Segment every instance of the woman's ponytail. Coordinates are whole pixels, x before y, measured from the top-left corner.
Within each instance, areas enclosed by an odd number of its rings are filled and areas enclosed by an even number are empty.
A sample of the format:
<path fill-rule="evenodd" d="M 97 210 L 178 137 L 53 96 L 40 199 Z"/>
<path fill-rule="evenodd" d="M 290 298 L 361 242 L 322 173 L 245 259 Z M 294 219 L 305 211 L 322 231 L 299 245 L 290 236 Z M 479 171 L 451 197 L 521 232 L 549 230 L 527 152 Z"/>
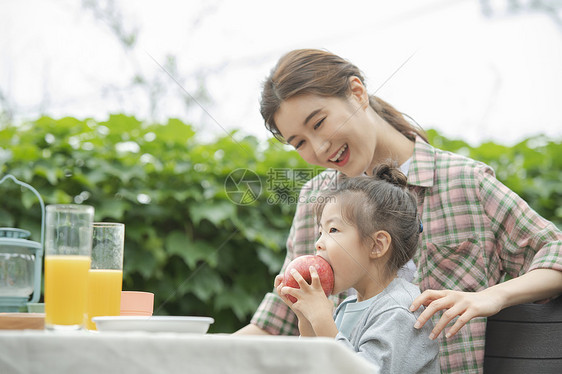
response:
<path fill-rule="evenodd" d="M 425 141 L 429 143 L 426 134 L 420 129 L 409 123 L 404 117 L 404 115 L 397 110 L 391 105 L 378 97 L 371 95 L 369 98 L 369 104 L 374 109 L 377 114 L 392 126 L 409 139 L 413 141 L 415 140 L 415 135 L 419 136 Z"/>

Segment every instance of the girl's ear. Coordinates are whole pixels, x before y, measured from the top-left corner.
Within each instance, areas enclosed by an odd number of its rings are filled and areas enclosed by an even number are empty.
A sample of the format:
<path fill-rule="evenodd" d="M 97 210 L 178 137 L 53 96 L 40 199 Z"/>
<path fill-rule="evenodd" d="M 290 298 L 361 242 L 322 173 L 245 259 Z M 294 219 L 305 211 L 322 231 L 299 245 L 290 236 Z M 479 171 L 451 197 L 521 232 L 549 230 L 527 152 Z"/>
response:
<path fill-rule="evenodd" d="M 383 257 L 388 251 L 390 247 L 391 241 L 391 237 L 389 233 L 383 230 L 381 230 L 376 232 L 372 235 L 373 245 L 371 249 L 370 258 L 374 258 L 372 259 Z"/>
<path fill-rule="evenodd" d="M 361 106 L 369 106 L 369 96 L 366 88 L 358 76 L 352 76 L 348 78 L 350 94 L 350 99 L 354 100 Z"/>

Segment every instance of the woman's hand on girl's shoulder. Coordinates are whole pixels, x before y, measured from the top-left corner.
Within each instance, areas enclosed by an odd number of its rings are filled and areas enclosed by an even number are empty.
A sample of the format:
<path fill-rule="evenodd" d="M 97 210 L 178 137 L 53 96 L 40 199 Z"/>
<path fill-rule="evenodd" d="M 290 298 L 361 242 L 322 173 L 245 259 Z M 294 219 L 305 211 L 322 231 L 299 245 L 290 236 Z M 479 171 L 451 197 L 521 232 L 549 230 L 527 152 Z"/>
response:
<path fill-rule="evenodd" d="M 415 299 L 410 307 L 410 311 L 416 311 L 421 305 L 425 306 L 425 310 L 420 314 L 414 326 L 419 329 L 435 314 L 441 310 L 445 310 L 429 336 L 431 339 L 435 339 L 454 318 L 458 316 L 457 321 L 448 330 L 446 334 L 447 338 L 456 334 L 467 322 L 476 317 L 485 317 L 493 315 L 497 313 L 501 310 L 501 303 L 496 300 L 484 290 L 479 292 L 467 292 L 448 290 L 427 290 Z"/>

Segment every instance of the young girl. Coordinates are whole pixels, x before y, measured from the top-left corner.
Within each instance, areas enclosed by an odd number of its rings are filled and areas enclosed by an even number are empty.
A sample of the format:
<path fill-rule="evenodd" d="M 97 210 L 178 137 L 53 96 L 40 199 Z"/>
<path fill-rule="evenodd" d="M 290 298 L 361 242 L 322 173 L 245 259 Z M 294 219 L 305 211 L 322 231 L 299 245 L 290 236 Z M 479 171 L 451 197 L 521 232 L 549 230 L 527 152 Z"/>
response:
<path fill-rule="evenodd" d="M 276 289 L 283 300 L 297 315 L 301 336 L 318 336 L 333 337 L 373 363 L 381 373 L 439 373 L 438 344 L 428 338 L 432 328 L 427 324 L 420 330 L 413 329 L 413 325 L 420 312 L 413 313 L 408 309 L 412 302 L 420 293 L 418 287 L 397 276 L 397 272 L 415 253 L 422 225 L 417 212 L 416 197 L 407 190 L 405 177 L 399 170 L 382 165 L 372 172 L 374 177 L 359 177 L 343 180 L 336 190 L 323 196 L 323 203 L 316 205 L 316 216 L 319 223 L 319 238 L 316 243 L 317 254 L 330 262 L 334 272 L 334 294 L 354 287 L 357 293 L 339 304 L 333 320 L 333 304 L 325 295 L 315 268 L 310 268 L 312 281 L 310 286 L 295 269 L 291 274 L 299 284 L 300 289 L 283 286 L 282 277 L 276 277 Z M 293 304 L 286 295 L 294 296 L 298 300 Z"/>
<path fill-rule="evenodd" d="M 527 203 L 496 179 L 492 168 L 479 162 L 432 147 L 422 131 L 412 125 L 393 107 L 379 98 L 368 94 L 361 71 L 349 61 L 326 51 L 306 49 L 291 51 L 281 58 L 264 83 L 260 110 L 268 128 L 275 136 L 292 145 L 307 163 L 329 168 L 324 173 L 311 180 L 303 187 L 287 242 L 286 266 L 294 257 L 313 252 L 317 233 L 310 198 L 323 191 L 334 187 L 341 173 L 349 177 L 370 173 L 377 164 L 390 159 L 398 163 L 408 179 L 408 188 L 418 197 L 418 210 L 424 223 L 424 231 L 414 258 L 416 269 L 413 281 L 424 293 L 412 303 L 412 311 L 422 305 L 427 306 L 415 325 L 423 326 L 431 317 L 435 325 L 431 336 L 439 339 L 441 367 L 443 373 L 483 373 L 486 326 L 486 318 L 509 306 L 549 298 L 562 293 L 562 232 L 529 207 Z M 275 292 L 266 295 L 249 325 L 241 329 L 240 333 L 263 334 L 297 334 L 296 316 Z M 340 302 L 345 296 L 343 292 L 334 302 Z M 445 335 L 440 333 L 453 320 Z"/>

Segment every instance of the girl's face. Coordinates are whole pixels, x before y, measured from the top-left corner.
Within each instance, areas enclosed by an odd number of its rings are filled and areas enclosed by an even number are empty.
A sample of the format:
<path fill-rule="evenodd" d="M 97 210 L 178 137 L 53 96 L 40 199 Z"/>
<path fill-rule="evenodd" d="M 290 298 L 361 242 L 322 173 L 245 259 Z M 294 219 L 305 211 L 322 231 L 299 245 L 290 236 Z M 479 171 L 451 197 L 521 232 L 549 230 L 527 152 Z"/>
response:
<path fill-rule="evenodd" d="M 274 117 L 277 127 L 286 141 L 294 147 L 305 161 L 311 164 L 338 170 L 348 176 L 358 176 L 371 169 L 375 154 L 376 141 L 374 112 L 368 104 L 368 96 L 352 95 L 346 100 L 337 98 L 312 95 L 295 96 L 283 102 Z"/>
<path fill-rule="evenodd" d="M 364 292 L 366 286 L 362 283 L 372 283 L 368 275 L 369 274 L 370 248 L 361 238 L 357 228 L 344 221 L 341 214 L 341 205 L 337 200 L 328 202 L 325 206 L 322 215 L 320 225 L 320 236 L 316 243 L 317 254 L 327 260 L 333 268 L 334 274 L 334 286 L 333 295 L 353 287 L 360 293 Z"/>

